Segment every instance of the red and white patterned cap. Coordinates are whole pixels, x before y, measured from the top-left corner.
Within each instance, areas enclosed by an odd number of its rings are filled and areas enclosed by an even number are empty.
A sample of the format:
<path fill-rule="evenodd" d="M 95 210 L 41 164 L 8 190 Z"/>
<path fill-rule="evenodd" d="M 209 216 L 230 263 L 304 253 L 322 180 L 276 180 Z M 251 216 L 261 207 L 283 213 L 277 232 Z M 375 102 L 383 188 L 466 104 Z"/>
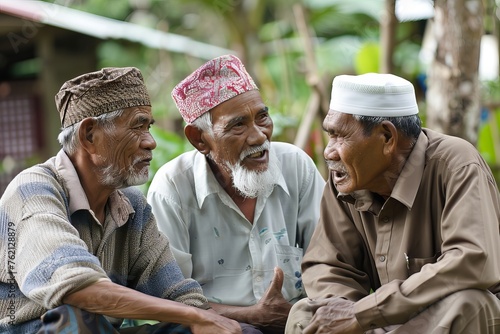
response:
<path fill-rule="evenodd" d="M 233 55 L 224 55 L 211 60 L 207 62 L 175 86 L 171 94 L 174 101 L 181 115 L 186 123 L 191 123 L 203 114 L 220 104 L 242 93 L 253 90 L 259 90 L 251 77 L 246 70 L 240 59 Z"/>

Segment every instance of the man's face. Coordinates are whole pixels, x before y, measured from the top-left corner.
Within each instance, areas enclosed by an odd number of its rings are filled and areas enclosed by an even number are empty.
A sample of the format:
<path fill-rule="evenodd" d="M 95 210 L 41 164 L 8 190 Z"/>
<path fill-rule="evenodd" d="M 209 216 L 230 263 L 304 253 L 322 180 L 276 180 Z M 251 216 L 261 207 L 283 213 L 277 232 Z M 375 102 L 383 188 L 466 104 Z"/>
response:
<path fill-rule="evenodd" d="M 390 161 L 383 151 L 383 146 L 384 140 L 383 135 L 376 127 L 369 136 L 364 134 L 362 125 L 351 115 L 330 110 L 323 123 L 323 127 L 329 136 L 328 144 L 324 151 L 324 156 L 331 173 L 332 179 L 338 190 L 343 193 L 349 193 L 359 190 L 369 190 L 376 193 L 385 188 L 387 183 L 384 174 L 388 169 L 390 165 Z"/>
<path fill-rule="evenodd" d="M 231 172 L 229 166 L 234 166 L 240 163 L 243 168 L 251 171 L 260 172 L 267 170 L 269 161 L 269 151 L 264 145 L 266 141 L 270 141 L 273 129 L 273 123 L 271 119 L 267 108 L 263 102 L 258 91 L 250 91 L 239 95 L 217 106 L 210 111 L 213 125 L 213 137 L 206 135 L 205 139 L 210 149 L 210 157 L 219 168 L 222 173 L 226 174 L 225 177 L 231 177 Z"/>
<path fill-rule="evenodd" d="M 100 159 L 98 159 L 98 170 L 104 184 L 118 188 L 142 184 L 148 181 L 150 162 L 152 158 L 152 150 L 156 147 L 156 143 L 149 131 L 150 127 L 154 122 L 152 117 L 151 108 L 147 106 L 125 108 L 123 115 L 115 120 L 115 127 L 107 130 L 101 128 L 102 136 L 99 137 L 102 142 L 96 147 L 102 147 L 99 151 Z"/>

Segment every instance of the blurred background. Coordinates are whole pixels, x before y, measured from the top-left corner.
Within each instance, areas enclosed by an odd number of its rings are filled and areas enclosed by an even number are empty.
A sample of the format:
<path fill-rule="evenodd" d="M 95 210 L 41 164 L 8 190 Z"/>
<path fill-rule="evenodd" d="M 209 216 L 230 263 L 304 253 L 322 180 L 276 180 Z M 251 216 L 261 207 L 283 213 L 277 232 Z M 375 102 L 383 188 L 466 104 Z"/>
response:
<path fill-rule="evenodd" d="M 499 22 L 499 0 L 181 0 L 64 0 L 56 1 L 0 0 L 0 196 L 10 180 L 21 170 L 55 155 L 60 148 L 57 139 L 60 128 L 59 116 L 55 107 L 54 96 L 65 81 L 78 75 L 105 67 L 135 66 L 141 70 L 151 95 L 156 125 L 151 129 L 158 144 L 152 164 L 152 174 L 163 164 L 183 152 L 192 148 L 183 135 L 183 122 L 170 96 L 172 87 L 210 58 L 229 53 L 239 56 L 257 83 L 275 124 L 273 139 L 293 143 L 301 147 L 313 158 L 323 175 L 327 176 L 323 155 L 326 138 L 321 128 L 321 122 L 328 109 L 332 79 L 338 74 L 360 74 L 370 72 L 393 73 L 409 80 L 415 85 L 424 126 L 464 138 L 475 145 L 491 167 L 498 183 L 500 179 L 500 143 Z"/>

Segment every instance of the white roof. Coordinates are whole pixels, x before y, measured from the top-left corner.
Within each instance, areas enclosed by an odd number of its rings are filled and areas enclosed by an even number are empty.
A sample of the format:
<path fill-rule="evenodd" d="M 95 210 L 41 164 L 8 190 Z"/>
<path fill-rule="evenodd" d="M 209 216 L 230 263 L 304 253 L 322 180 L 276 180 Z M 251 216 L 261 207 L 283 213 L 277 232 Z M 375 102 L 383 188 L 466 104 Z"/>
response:
<path fill-rule="evenodd" d="M 161 31 L 131 23 L 108 18 L 62 6 L 57 4 L 40 1 L 30 0 L 0 0 L 0 12 L 64 29 L 73 31 L 105 40 L 108 39 L 121 39 L 139 43 L 152 48 L 187 54 L 202 59 L 211 59 L 226 54 L 235 54 L 234 51 L 208 44 L 196 41 L 187 37 Z"/>
<path fill-rule="evenodd" d="M 407 21 L 413 21 L 431 19 L 434 15 L 434 4 L 433 0 L 397 0 L 395 4 L 395 14 L 400 22 Z"/>

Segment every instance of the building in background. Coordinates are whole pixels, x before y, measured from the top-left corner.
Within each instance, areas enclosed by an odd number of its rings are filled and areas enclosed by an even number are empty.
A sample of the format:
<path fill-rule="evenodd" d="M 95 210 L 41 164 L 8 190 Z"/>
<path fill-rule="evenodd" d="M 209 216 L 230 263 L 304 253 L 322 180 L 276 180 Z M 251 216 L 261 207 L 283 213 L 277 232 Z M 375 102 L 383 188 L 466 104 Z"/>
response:
<path fill-rule="evenodd" d="M 192 40 L 186 37 L 169 33 L 76 10 L 60 5 L 39 1 L 0 0 L 0 196 L 11 179 L 21 170 L 34 163 L 43 161 L 57 152 L 60 147 L 56 139 L 60 129 L 59 116 L 55 108 L 54 97 L 62 84 L 67 80 L 83 73 L 97 70 L 97 47 L 104 41 L 115 40 L 121 43 L 130 43 L 184 54 L 203 59 L 209 59 L 232 51 Z"/>

